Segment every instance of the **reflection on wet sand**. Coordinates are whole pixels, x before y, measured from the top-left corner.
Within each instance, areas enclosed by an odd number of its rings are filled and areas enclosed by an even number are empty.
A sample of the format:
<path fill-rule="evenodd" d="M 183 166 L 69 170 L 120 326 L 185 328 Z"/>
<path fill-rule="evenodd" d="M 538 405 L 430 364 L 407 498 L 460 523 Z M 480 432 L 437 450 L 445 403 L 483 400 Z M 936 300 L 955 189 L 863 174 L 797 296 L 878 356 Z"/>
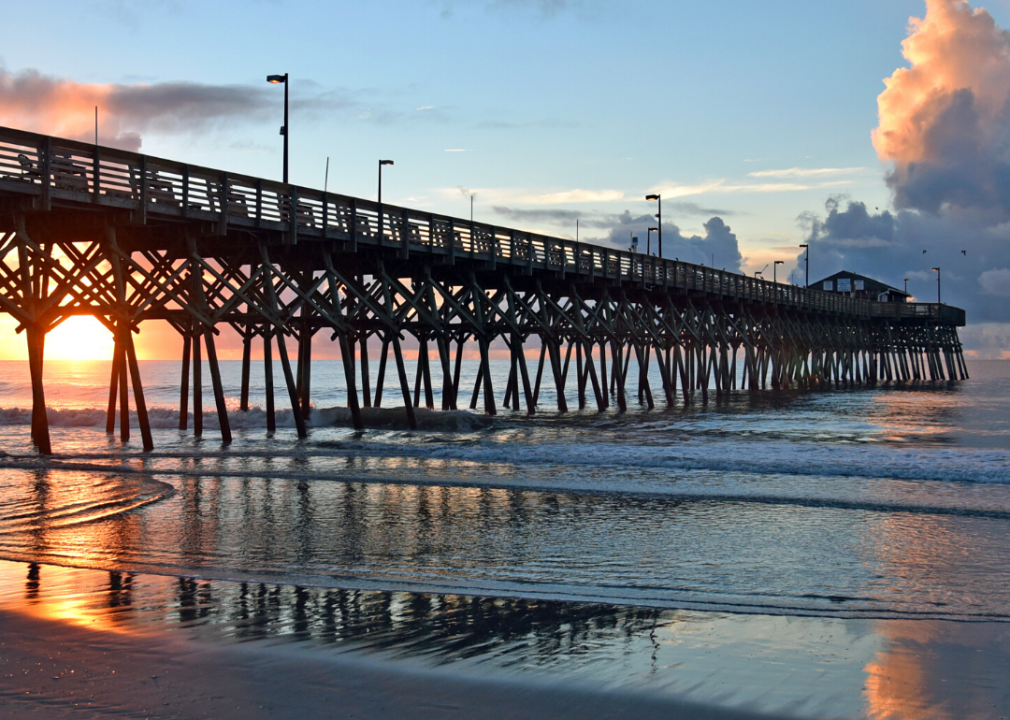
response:
<path fill-rule="evenodd" d="M 1010 665 L 1010 628 L 1005 624 L 975 623 L 947 623 L 928 621 L 880 621 L 876 629 L 883 640 L 881 650 L 866 666 L 866 685 L 867 715 L 874 720 L 889 720 L 893 718 L 934 718 L 938 720 L 959 720 L 1006 717 L 1010 708 L 1010 688 L 1007 683 L 1007 669 Z"/>
<path fill-rule="evenodd" d="M 272 584 L 215 581 L 83 570 L 0 561 L 0 612 L 28 613 L 101 630 L 144 634 L 176 630 L 203 642 L 296 642 L 317 650 L 362 653 L 381 659 L 482 675 L 535 673 L 542 678 L 557 677 L 602 688 L 644 689 L 704 702 L 812 717 L 869 717 L 878 720 L 993 717 L 1010 710 L 1003 669 L 1009 665 L 1010 625 L 932 621 L 875 621 L 701 613 L 591 604 L 303 587 Z"/>
<path fill-rule="evenodd" d="M 1000 716 L 996 709 L 1010 707 L 1010 693 L 1005 672 L 1010 665 L 1010 623 L 940 622 L 926 620 L 878 620 L 875 629 L 881 640 L 880 650 L 865 667 L 867 716 L 876 720 L 907 718 L 931 718 L 937 720 L 959 720 Z M 978 526 L 991 521 L 966 522 L 963 518 L 922 515 L 882 516 L 864 546 L 886 577 L 893 578 L 893 594 L 899 594 L 909 578 L 930 578 L 939 586 L 955 586 L 968 573 L 979 574 L 975 587 L 984 581 L 985 568 L 966 562 L 965 545 L 981 545 L 985 535 Z"/>
<path fill-rule="evenodd" d="M 265 584 L 214 582 L 190 578 L 138 576 L 128 573 L 91 571 L 0 561 L 4 586 L 10 589 L 0 596 L 0 608 L 29 611 L 36 616 L 67 621 L 99 629 L 143 632 L 184 625 L 206 639 L 227 638 L 243 641 L 273 638 L 352 646 L 357 650 L 400 656 L 424 657 L 437 664 L 472 658 L 514 654 L 521 648 L 521 662 L 539 665 L 560 662 L 563 657 L 625 639 L 648 637 L 660 622 L 669 622 L 673 614 L 651 609 L 569 603 L 299 587 Z M 16 592 L 16 573 L 24 577 L 23 592 Z M 18 604 L 19 596 L 30 604 Z"/>

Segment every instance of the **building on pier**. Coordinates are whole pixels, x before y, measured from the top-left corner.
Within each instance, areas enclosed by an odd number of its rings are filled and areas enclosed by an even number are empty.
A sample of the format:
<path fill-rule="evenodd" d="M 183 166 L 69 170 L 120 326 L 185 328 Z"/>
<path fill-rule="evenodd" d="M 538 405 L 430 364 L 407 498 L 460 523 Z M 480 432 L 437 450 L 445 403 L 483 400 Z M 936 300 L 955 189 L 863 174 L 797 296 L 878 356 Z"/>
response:
<path fill-rule="evenodd" d="M 830 293 L 877 302 L 907 302 L 911 296 L 910 294 L 869 277 L 849 271 L 843 270 L 814 283 L 810 287 Z"/>

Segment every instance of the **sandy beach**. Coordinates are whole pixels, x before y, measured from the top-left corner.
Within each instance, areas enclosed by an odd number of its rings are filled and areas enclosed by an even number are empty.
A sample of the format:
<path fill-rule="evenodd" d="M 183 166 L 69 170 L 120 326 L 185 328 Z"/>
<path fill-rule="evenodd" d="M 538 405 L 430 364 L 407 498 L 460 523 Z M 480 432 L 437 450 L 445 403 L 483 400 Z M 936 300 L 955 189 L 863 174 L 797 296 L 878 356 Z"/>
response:
<path fill-rule="evenodd" d="M 569 719 L 584 718 L 697 718 L 703 720 L 741 720 L 766 716 L 622 693 L 599 693 L 578 689 L 453 678 L 446 672 L 417 672 L 340 655 L 259 642 L 242 645 L 219 646 L 181 639 L 169 633 L 138 634 L 93 630 L 65 622 L 40 619 L 24 613 L 0 611 L 0 718 L 215 718 L 225 720 L 296 717 L 390 720 L 401 718 Z"/>

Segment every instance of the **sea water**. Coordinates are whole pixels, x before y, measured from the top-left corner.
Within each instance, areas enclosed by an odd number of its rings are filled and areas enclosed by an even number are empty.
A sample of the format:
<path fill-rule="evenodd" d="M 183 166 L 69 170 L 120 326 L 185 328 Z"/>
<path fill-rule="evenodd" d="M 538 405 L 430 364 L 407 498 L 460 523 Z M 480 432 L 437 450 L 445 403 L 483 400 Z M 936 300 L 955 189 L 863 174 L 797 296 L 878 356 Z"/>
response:
<path fill-rule="evenodd" d="M 546 384 L 535 415 L 503 409 L 492 419 L 475 411 L 419 412 L 419 431 L 406 429 L 399 388 L 387 385 L 383 405 L 401 408 L 369 415 L 369 429 L 356 433 L 349 424 L 340 362 L 315 361 L 309 438 L 298 440 L 288 410 L 279 411 L 277 433 L 266 434 L 261 377 L 254 373 L 250 412 L 238 411 L 239 363 L 222 366 L 234 442 L 222 447 L 208 386 L 204 436 L 178 430 L 178 362 L 141 362 L 157 450 L 143 453 L 137 427 L 126 445 L 105 433 L 108 363 L 48 363 L 46 383 L 55 458 L 34 457 L 29 436 L 30 388 L 26 363 L 0 363 L 0 544 L 0 559 L 106 570 L 111 577 L 172 576 L 170 606 L 229 617 L 230 628 L 252 625 L 335 636 L 378 616 L 389 637 L 416 638 L 409 619 L 422 616 L 423 636 L 436 635 L 462 616 L 500 640 L 501 617 L 539 619 L 554 628 L 597 628 L 579 641 L 613 648 L 620 638 L 635 638 L 643 658 L 652 652 L 658 626 L 688 618 L 761 616 L 780 642 L 809 618 L 866 621 L 1009 621 L 1010 617 L 1010 416 L 1010 361 L 970 361 L 971 381 L 792 392 L 735 392 L 718 399 L 649 411 L 629 392 L 629 412 L 585 410 L 559 414 Z M 477 366 L 465 362 L 459 403 L 466 405 Z M 476 656 L 494 644 L 478 631 L 465 646 Z M 495 388 L 504 390 L 508 364 L 494 365 Z M 356 609 L 336 624 L 332 610 L 349 604 Z"/>

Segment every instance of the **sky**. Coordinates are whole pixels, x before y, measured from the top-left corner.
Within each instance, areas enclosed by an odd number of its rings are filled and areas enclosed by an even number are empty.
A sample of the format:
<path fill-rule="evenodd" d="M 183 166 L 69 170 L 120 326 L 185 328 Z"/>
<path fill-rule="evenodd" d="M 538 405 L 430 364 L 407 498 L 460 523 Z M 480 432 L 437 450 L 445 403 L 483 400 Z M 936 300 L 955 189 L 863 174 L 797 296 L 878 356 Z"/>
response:
<path fill-rule="evenodd" d="M 643 248 L 655 206 L 644 195 L 662 193 L 665 255 L 770 277 L 778 259 L 778 280 L 803 283 L 800 243 L 811 243 L 811 281 L 845 268 L 903 286 L 924 302 L 936 300 L 935 265 L 943 268 L 943 300 L 968 309 L 965 346 L 982 357 L 1010 356 L 1010 34 L 1010 0 L 980 5 L 958 0 L 739 1 L 439 0 L 364 2 L 53 0 L 33 4 L 3 0 L 6 36 L 0 48 L 0 124 L 70 137 L 93 138 L 94 105 L 98 105 L 100 142 L 208 167 L 280 179 L 283 88 L 265 83 L 266 74 L 290 73 L 291 182 L 321 189 L 329 157 L 328 190 L 374 199 L 379 157 L 396 161 L 383 175 L 384 201 L 468 218 L 473 194 L 475 220 L 566 237 L 579 237 L 625 247 L 635 234 Z"/>

